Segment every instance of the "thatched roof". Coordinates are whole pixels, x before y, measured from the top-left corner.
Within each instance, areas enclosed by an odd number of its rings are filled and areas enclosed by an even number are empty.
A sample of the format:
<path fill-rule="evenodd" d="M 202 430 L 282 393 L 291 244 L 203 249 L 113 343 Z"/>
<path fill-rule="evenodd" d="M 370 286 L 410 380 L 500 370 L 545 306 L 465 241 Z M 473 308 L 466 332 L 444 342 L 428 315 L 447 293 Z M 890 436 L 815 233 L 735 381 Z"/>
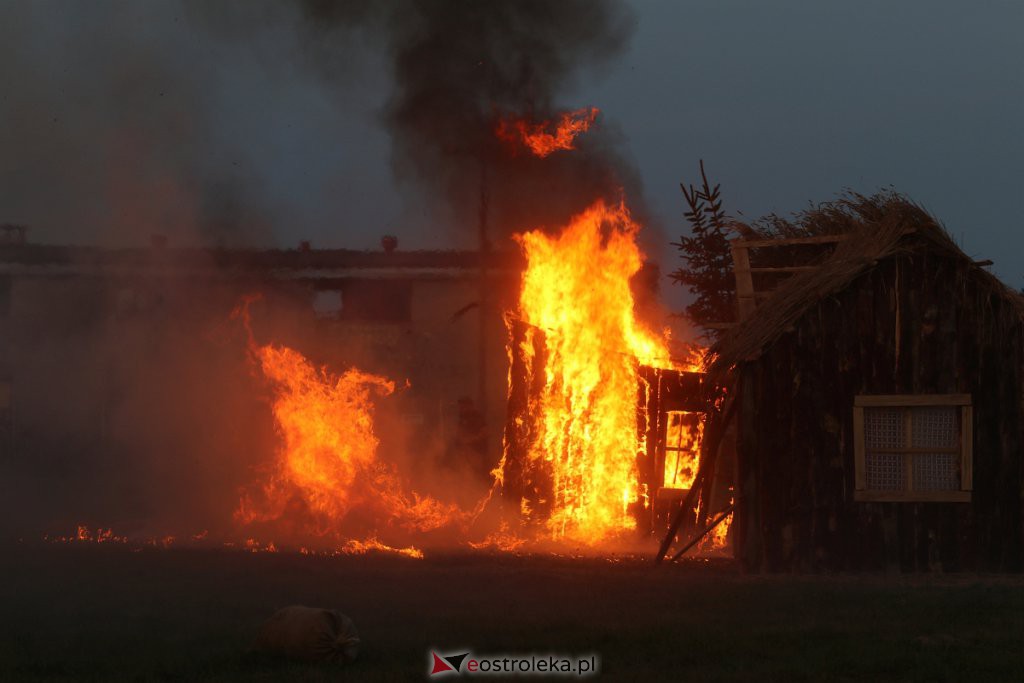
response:
<path fill-rule="evenodd" d="M 898 195 L 889 194 L 872 198 L 857 197 L 857 202 L 848 204 L 849 211 L 837 210 L 833 203 L 824 215 L 829 233 L 838 233 L 836 222 L 845 220 L 847 239 L 839 243 L 834 252 L 821 261 L 821 267 L 795 275 L 786 281 L 745 320 L 727 332 L 710 350 L 710 375 L 721 375 L 735 364 L 758 358 L 762 351 L 790 329 L 795 322 L 819 301 L 844 289 L 859 276 L 883 260 L 900 254 L 927 248 L 946 253 L 962 261 L 983 284 L 1013 304 L 1024 318 L 1024 297 L 1007 286 L 964 253 L 941 225 L 923 209 Z M 815 214 L 810 212 L 803 215 L 813 221 Z"/>

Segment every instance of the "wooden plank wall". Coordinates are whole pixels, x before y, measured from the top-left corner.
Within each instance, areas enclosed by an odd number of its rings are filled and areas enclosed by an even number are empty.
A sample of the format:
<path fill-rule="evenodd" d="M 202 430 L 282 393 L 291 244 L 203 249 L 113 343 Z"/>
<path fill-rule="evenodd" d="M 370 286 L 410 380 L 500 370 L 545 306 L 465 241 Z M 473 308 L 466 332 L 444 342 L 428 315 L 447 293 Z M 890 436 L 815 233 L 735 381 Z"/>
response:
<path fill-rule="evenodd" d="M 507 322 L 509 333 L 510 378 L 504 438 L 504 477 L 500 496 L 511 510 L 518 510 L 521 501 L 525 499 L 538 514 L 532 515 L 535 520 L 547 519 L 549 512 L 541 501 L 550 501 L 552 483 L 543 468 L 532 467 L 528 457 L 529 448 L 536 438 L 533 417 L 536 410 L 534 403 L 541 395 L 545 380 L 546 345 L 543 331 L 516 318 L 509 318 Z"/>
<path fill-rule="evenodd" d="M 1022 565 L 1022 428 L 1022 377 L 1024 338 L 1020 319 L 1008 303 L 979 282 L 962 262 L 940 254 L 916 253 L 884 261 L 836 295 L 822 300 L 758 359 L 738 367 L 739 417 L 736 552 L 748 569 L 758 571 L 883 570 L 897 571 L 1020 570 Z M 970 393 L 973 398 L 973 495 L 971 503 L 854 503 L 854 395 L 869 394 Z"/>

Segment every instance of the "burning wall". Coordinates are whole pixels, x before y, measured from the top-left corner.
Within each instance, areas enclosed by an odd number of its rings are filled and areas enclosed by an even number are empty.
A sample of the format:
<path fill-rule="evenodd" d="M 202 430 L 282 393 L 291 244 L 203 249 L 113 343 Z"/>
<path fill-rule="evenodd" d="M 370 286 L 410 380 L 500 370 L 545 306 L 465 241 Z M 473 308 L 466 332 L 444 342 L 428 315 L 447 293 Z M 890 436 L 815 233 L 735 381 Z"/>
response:
<path fill-rule="evenodd" d="M 623 205 L 611 206 L 598 202 L 554 236 L 535 231 L 519 237 L 529 260 L 516 317 L 510 320 L 512 334 L 509 419 L 506 425 L 506 452 L 498 477 L 527 524 L 543 527 L 549 537 L 596 546 L 636 527 L 635 507 L 648 507 L 650 472 L 641 472 L 646 456 L 646 412 L 638 413 L 638 390 L 641 386 L 640 365 L 664 368 L 680 367 L 671 360 L 666 339 L 646 328 L 636 317 L 632 280 L 643 264 L 635 239 L 639 228 Z"/>

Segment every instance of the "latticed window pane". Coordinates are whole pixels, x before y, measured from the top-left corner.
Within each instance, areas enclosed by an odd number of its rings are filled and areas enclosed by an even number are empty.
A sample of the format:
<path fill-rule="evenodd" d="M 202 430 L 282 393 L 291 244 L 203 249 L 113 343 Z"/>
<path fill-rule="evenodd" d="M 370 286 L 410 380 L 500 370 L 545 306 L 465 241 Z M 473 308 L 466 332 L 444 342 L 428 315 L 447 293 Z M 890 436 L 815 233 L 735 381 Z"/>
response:
<path fill-rule="evenodd" d="M 956 490 L 960 489 L 959 454 L 949 453 L 936 453 L 934 454 L 915 454 L 913 462 L 913 485 L 915 490 L 926 491 L 937 491 Z"/>
<path fill-rule="evenodd" d="M 936 406 L 934 407 L 919 407 L 913 408 L 911 413 L 912 427 L 912 447 L 917 448 L 948 448 L 959 447 L 959 429 L 958 420 L 959 408 L 954 406 Z"/>
<path fill-rule="evenodd" d="M 867 488 L 874 490 L 902 490 L 906 488 L 906 473 L 904 461 L 905 454 L 895 453 L 876 453 L 868 452 L 865 457 L 866 479 Z"/>
<path fill-rule="evenodd" d="M 868 450 L 887 450 L 905 448 L 906 444 L 903 409 L 899 408 L 871 408 L 865 410 L 865 445 Z"/>
<path fill-rule="evenodd" d="M 855 423 L 862 432 L 855 443 L 857 475 L 855 500 L 925 501 L 967 502 L 971 499 L 971 478 L 969 464 L 971 444 L 964 438 L 971 433 L 971 398 L 965 394 L 938 394 L 934 395 L 866 395 L 857 397 L 854 412 Z"/>

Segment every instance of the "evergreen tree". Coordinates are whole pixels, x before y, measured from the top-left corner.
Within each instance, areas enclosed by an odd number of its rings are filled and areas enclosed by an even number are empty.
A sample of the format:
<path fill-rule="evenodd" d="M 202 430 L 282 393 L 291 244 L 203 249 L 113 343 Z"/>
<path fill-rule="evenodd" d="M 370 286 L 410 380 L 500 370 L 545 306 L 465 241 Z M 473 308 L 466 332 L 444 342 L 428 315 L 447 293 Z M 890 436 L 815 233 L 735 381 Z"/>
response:
<path fill-rule="evenodd" d="M 728 234 L 733 221 L 723 212 L 719 183 L 711 187 L 701 160 L 700 164 L 701 186 L 679 184 L 688 208 L 684 215 L 691 228 L 691 236 L 681 236 L 678 242 L 672 243 L 679 251 L 686 265 L 669 274 L 673 281 L 686 287 L 697 297 L 685 310 L 686 315 L 697 325 L 704 326 L 711 324 L 735 321 L 735 286 Z M 718 336 L 722 330 L 708 329 L 707 335 L 713 338 Z"/>

